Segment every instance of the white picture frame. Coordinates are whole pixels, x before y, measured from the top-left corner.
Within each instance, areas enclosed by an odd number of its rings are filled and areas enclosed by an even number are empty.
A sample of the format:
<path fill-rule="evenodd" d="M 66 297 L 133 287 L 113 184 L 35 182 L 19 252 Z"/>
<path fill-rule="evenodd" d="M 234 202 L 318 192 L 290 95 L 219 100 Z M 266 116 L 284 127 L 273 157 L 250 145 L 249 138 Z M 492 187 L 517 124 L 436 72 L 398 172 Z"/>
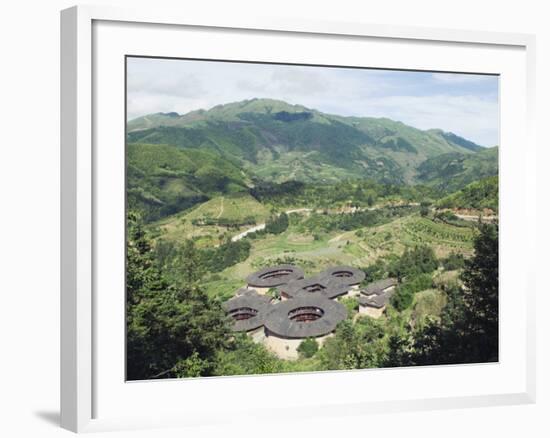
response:
<path fill-rule="evenodd" d="M 317 415 L 362 415 L 367 413 L 528 403 L 535 401 L 535 363 L 534 316 L 535 276 L 529 256 L 518 260 L 518 255 L 534 247 L 536 232 L 535 215 L 520 207 L 525 201 L 535 205 L 535 142 L 533 136 L 535 39 L 530 35 L 377 25 L 361 23 L 314 22 L 306 20 L 261 18 L 226 21 L 223 17 L 194 15 L 192 11 L 132 10 L 102 7 L 78 6 L 61 12 L 61 402 L 61 426 L 76 432 L 230 422 L 237 418 L 249 421 L 271 421 L 257 406 L 245 406 L 236 399 L 235 408 L 227 412 L 197 396 L 192 413 L 182 405 L 169 411 L 161 402 L 148 406 L 141 412 L 117 409 L 127 401 L 141 397 L 146 400 L 181 399 L 184 385 L 186 394 L 218 394 L 223 402 L 225 394 L 242 387 L 257 388 L 259 384 L 274 394 L 272 407 L 289 418 Z M 110 84 L 109 59 L 119 59 L 121 53 L 131 54 L 124 45 L 125 39 L 119 31 L 139 35 L 141 28 L 160 35 L 184 29 L 206 35 L 233 31 L 236 38 L 268 38 L 271 44 L 277 39 L 310 38 L 312 46 L 322 44 L 322 38 L 334 38 L 337 44 L 371 42 L 416 47 L 430 57 L 430 51 L 456 51 L 457 60 L 447 60 L 449 72 L 466 61 L 468 50 L 485 50 L 503 58 L 493 70 L 486 56 L 472 57 L 471 61 L 485 66 L 477 71 L 501 74 L 509 70 L 510 86 L 504 92 L 500 119 L 505 122 L 501 158 L 501 248 L 507 249 L 501 261 L 501 287 L 519 288 L 514 306 L 505 299 L 501 307 L 504 316 L 518 310 L 516 326 L 506 317 L 500 323 L 504 333 L 514 334 L 502 340 L 505 353 L 510 351 L 492 370 L 481 366 L 424 367 L 413 370 L 366 370 L 349 372 L 229 378 L 189 379 L 184 384 L 179 381 L 132 383 L 121 382 L 116 363 L 104 359 L 118 348 L 123 356 L 124 325 L 120 325 L 119 304 L 124 295 L 115 280 L 113 289 L 123 294 L 106 313 L 106 299 L 97 298 L 111 278 L 102 267 L 109 262 L 103 256 L 108 240 L 102 240 L 113 224 L 98 206 L 105 202 L 120 203 L 124 188 L 118 168 L 105 166 L 105 154 L 97 154 L 97 144 L 120 138 L 112 133 L 124 126 L 124 114 L 119 114 L 120 102 L 113 106 L 107 123 L 105 94 L 116 100 L 120 95 L 120 76 Z M 408 391 L 393 390 L 386 396 L 348 393 L 340 389 L 366 380 L 382 382 L 389 377 L 404 382 L 414 374 L 414 381 L 459 379 L 455 392 L 436 391 L 435 384 L 428 394 L 411 385 Z M 327 385 L 331 400 L 312 397 L 297 404 L 285 405 L 278 389 L 303 384 L 314 393 L 320 382 Z M 488 384 L 475 391 L 459 382 L 476 376 Z M 523 241 L 515 240 L 512 230 L 517 223 L 528 223 Z M 224 48 L 227 58 L 242 59 L 244 46 Z M 384 67 L 405 68 L 403 61 L 396 60 Z M 488 382 L 490 373 L 509 383 Z M 103 335 L 105 328 L 115 333 L 110 341 Z M 106 194 L 105 181 L 114 187 L 112 195 Z M 518 166 L 512 182 L 509 170 L 514 164 Z M 417 69 L 423 66 L 407 61 L 409 69 Z M 114 265 L 124 264 L 115 251 Z M 329 57 L 336 46 L 322 49 Z M 521 148 L 512 146 L 508 139 L 521 142 Z M 517 261 L 514 271 L 502 269 Z M 514 364 L 501 375 L 497 374 L 509 364 Z M 114 231 L 120 238 L 121 222 Z M 155 50 L 154 41 L 147 50 Z M 114 401 L 109 406 L 106 395 Z"/>

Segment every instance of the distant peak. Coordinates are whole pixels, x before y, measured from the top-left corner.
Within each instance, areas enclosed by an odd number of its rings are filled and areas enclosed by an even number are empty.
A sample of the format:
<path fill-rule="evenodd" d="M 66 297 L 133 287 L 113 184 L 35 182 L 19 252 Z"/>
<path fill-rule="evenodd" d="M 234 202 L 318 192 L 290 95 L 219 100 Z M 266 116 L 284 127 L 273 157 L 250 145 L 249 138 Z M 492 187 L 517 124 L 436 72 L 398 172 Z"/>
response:
<path fill-rule="evenodd" d="M 181 115 L 176 112 L 159 112 L 158 114 L 162 116 L 169 117 L 173 118 L 180 117 L 180 116 Z"/>
<path fill-rule="evenodd" d="M 466 149 L 471 151 L 476 152 L 484 148 L 483 147 L 454 133 L 442 130 L 443 129 L 431 129 L 427 131 L 441 136 L 447 141 Z"/>
<path fill-rule="evenodd" d="M 250 99 L 217 105 L 211 108 L 210 111 L 217 112 L 221 111 L 224 112 L 230 111 L 241 112 L 276 112 L 285 111 L 289 112 L 310 111 L 305 106 L 292 104 L 281 100 L 266 98 L 252 98 Z"/>

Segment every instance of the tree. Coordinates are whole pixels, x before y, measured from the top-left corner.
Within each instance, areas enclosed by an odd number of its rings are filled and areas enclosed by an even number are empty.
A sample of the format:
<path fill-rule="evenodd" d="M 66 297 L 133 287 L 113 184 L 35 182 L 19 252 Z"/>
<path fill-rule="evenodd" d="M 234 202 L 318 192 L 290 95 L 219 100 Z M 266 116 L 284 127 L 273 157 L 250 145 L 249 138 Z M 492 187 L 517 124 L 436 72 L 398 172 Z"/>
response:
<path fill-rule="evenodd" d="M 398 334 L 393 334 L 389 336 L 388 345 L 388 353 L 384 360 L 383 367 L 400 367 L 408 365 L 410 362 L 409 353 L 407 349 L 409 345 L 408 339 Z"/>
<path fill-rule="evenodd" d="M 414 333 L 408 349 L 410 353 L 410 364 L 415 365 L 498 362 L 498 225 L 486 224 L 480 226 L 480 232 L 474 241 L 475 256 L 466 262 L 462 277 L 465 287 L 461 288 L 458 284 L 450 288 L 447 293 L 448 301 L 439 321 L 433 320 Z"/>
<path fill-rule="evenodd" d="M 462 254 L 456 252 L 452 252 L 444 259 L 440 262 L 445 270 L 455 270 L 463 268 L 465 264 L 465 260 Z"/>
<path fill-rule="evenodd" d="M 214 375 L 236 375 L 259 374 L 266 374 L 280 372 L 282 369 L 283 362 L 272 353 L 267 350 L 263 345 L 255 343 L 250 337 L 243 333 L 235 334 L 233 339 L 225 349 L 219 351 L 216 363 L 216 367 Z"/>
<path fill-rule="evenodd" d="M 344 297 L 340 299 L 340 303 L 344 305 L 346 307 L 348 316 L 349 319 L 353 319 L 353 317 L 357 314 L 359 307 L 359 303 L 356 297 L 349 296 L 351 297 Z"/>
<path fill-rule="evenodd" d="M 344 320 L 338 326 L 334 336 L 326 340 L 322 348 L 318 354 L 322 367 L 329 370 L 338 369 L 357 369 L 377 367 L 382 361 L 385 354 L 384 326 L 383 322 L 370 318 L 367 317 L 363 318 L 359 318 L 355 324 L 350 320 Z"/>
<path fill-rule="evenodd" d="M 280 234 L 287 230 L 289 223 L 289 219 L 287 214 L 283 212 L 280 215 L 271 217 L 266 223 L 265 232 L 273 234 Z"/>
<path fill-rule="evenodd" d="M 226 346 L 229 333 L 226 316 L 218 302 L 210 299 L 197 283 L 200 273 L 198 257 L 192 241 L 183 246 L 181 261 L 182 281 L 177 288 L 169 283 L 160 268 L 154 262 L 154 255 L 151 242 L 141 222 L 140 216 L 132 212 L 128 216 L 127 273 L 127 379 L 132 380 L 199 375 L 209 375 L 213 372 L 218 351 Z"/>
<path fill-rule="evenodd" d="M 433 286 L 433 282 L 431 274 L 423 273 L 425 274 L 420 274 L 414 277 L 407 277 L 407 280 L 398 287 L 396 292 L 391 299 L 391 303 L 397 310 L 402 311 L 408 308 L 412 303 L 414 298 L 414 294 L 420 291 L 428 289 Z"/>
<path fill-rule="evenodd" d="M 438 266 L 438 261 L 432 248 L 426 245 L 421 245 L 410 249 L 406 249 L 399 259 L 392 262 L 388 268 L 389 274 L 391 276 L 396 277 L 400 280 L 408 276 L 415 276 L 424 273 L 432 273 Z"/>
<path fill-rule="evenodd" d="M 483 361 L 498 361 L 498 295 L 499 275 L 498 270 L 499 264 L 498 225 L 492 224 L 481 224 L 480 233 L 474 244 L 475 254 L 473 258 L 467 261 L 461 278 L 465 286 L 464 299 L 466 319 L 468 323 L 467 327 L 472 339 L 473 354 Z"/>
<path fill-rule="evenodd" d="M 408 308 L 412 304 L 414 295 L 413 291 L 411 287 L 407 285 L 398 285 L 396 292 L 392 296 L 390 301 L 393 307 L 398 310 L 402 311 Z"/>
<path fill-rule="evenodd" d="M 386 276 L 387 268 L 387 263 L 381 258 L 377 258 L 376 262 L 362 269 L 365 274 L 365 278 L 361 285 L 365 287 L 370 283 L 374 281 L 382 279 Z"/>
<path fill-rule="evenodd" d="M 319 348 L 319 346 L 317 342 L 314 338 L 307 338 L 301 342 L 297 348 L 297 350 L 301 357 L 305 358 L 309 358 L 315 355 Z"/>

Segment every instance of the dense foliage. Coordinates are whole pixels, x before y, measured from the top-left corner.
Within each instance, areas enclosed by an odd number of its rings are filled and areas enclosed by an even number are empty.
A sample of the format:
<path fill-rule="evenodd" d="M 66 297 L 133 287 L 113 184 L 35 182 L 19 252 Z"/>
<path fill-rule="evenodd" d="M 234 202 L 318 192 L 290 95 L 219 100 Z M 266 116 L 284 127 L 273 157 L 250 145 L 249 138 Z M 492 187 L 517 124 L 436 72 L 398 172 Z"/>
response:
<path fill-rule="evenodd" d="M 419 173 L 417 178 L 418 182 L 424 184 L 449 191 L 456 191 L 470 183 L 485 177 L 490 177 L 498 174 L 498 147 L 479 150 L 476 154 L 462 154 L 454 152 L 435 156 L 427 159 L 418 168 Z"/>
<path fill-rule="evenodd" d="M 321 365 L 328 370 L 351 369 L 377 367 L 384 358 L 386 349 L 384 339 L 386 335 L 384 328 L 384 322 L 369 318 L 360 318 L 355 325 L 350 320 L 346 320 L 341 323 L 337 329 L 334 337 L 327 339 L 324 346 L 319 352 Z"/>
<path fill-rule="evenodd" d="M 463 268 L 465 264 L 465 260 L 463 255 L 459 253 L 454 252 L 445 257 L 441 262 L 442 267 L 446 270 L 455 270 Z"/>
<path fill-rule="evenodd" d="M 210 198 L 215 193 L 229 193 L 246 190 L 246 184 L 240 169 L 232 162 L 224 159 L 215 153 L 201 150 L 186 149 L 182 150 L 172 146 L 162 145 L 136 144 L 127 144 L 127 163 L 128 204 L 130 208 L 141 212 L 145 221 L 149 222 L 187 209 Z"/>
<path fill-rule="evenodd" d="M 297 348 L 297 350 L 301 357 L 308 358 L 312 358 L 319 349 L 319 346 L 317 342 L 314 338 L 307 338 L 301 342 Z"/>
<path fill-rule="evenodd" d="M 305 206 L 316 209 L 332 209 L 338 207 L 352 207 L 369 208 L 379 201 L 407 203 L 418 203 L 426 199 L 435 199 L 440 197 L 443 192 L 424 186 L 413 186 L 378 183 L 372 180 L 358 179 L 346 179 L 330 184 L 324 183 L 307 183 L 296 181 L 287 181 L 280 183 L 261 181 L 255 181 L 256 185 L 249 192 L 260 202 L 268 203 L 280 208 L 299 206 Z"/>
<path fill-rule="evenodd" d="M 181 268 L 186 281 L 176 288 L 169 284 L 154 262 L 151 244 L 138 216 L 130 212 L 128 216 L 127 267 L 127 376 L 128 380 L 205 375 L 211 375 L 214 371 L 217 352 L 227 341 L 228 332 L 225 315 L 219 303 L 209 298 L 199 287 L 197 281 L 197 258 L 192 244 L 186 246 L 181 261 Z"/>
<path fill-rule="evenodd" d="M 475 242 L 475 256 L 467 261 L 462 275 L 463 287 L 456 285 L 447 289 L 448 302 L 439 321 L 434 320 L 409 336 L 403 336 L 393 341 L 392 361 L 388 361 L 388 366 L 471 363 L 477 363 L 498 361 L 499 354 L 498 345 L 498 225 L 482 225 L 480 233 Z"/>
<path fill-rule="evenodd" d="M 424 273 L 430 273 L 437 269 L 439 263 L 432 248 L 426 245 L 420 245 L 410 249 L 406 249 L 399 259 L 395 260 L 388 268 L 390 276 L 395 277 L 399 280 L 409 277 L 415 277 Z"/>
<path fill-rule="evenodd" d="M 409 277 L 397 287 L 396 293 L 392 296 L 391 301 L 392 304 L 397 310 L 402 311 L 408 308 L 412 304 L 414 297 L 414 293 L 431 288 L 433 284 L 432 275 L 427 273 L 422 273 L 411 278 Z"/>
<path fill-rule="evenodd" d="M 265 231 L 267 233 L 276 234 L 280 234 L 287 230 L 289 223 L 289 219 L 287 214 L 283 212 L 281 214 L 271 218 L 266 222 Z"/>
<path fill-rule="evenodd" d="M 498 176 L 494 176 L 471 183 L 457 192 L 447 196 L 437 202 L 438 208 L 461 208 L 481 210 L 482 209 L 490 209 L 494 211 L 498 211 L 498 197 L 499 189 Z"/>
<path fill-rule="evenodd" d="M 210 247 L 202 249 L 193 249 L 193 255 L 196 260 L 195 272 L 200 276 L 207 272 L 216 273 L 247 259 L 249 255 L 251 246 L 247 240 L 234 241 L 227 240 L 217 247 Z M 187 241 L 182 244 L 176 242 L 159 239 L 157 242 L 154 249 L 158 266 L 164 271 L 166 277 L 170 279 L 174 284 L 178 284 L 181 279 L 181 267 L 189 253 L 189 247 L 193 247 L 193 241 Z"/>

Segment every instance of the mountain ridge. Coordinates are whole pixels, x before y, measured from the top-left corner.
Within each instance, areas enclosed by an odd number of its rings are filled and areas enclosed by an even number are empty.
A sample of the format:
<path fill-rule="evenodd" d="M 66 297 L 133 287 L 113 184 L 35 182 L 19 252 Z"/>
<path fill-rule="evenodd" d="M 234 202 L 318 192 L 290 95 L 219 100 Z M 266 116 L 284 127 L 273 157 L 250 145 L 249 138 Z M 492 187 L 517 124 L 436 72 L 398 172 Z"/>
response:
<path fill-rule="evenodd" d="M 215 105 L 209 109 L 199 109 L 180 114 L 176 112 L 159 112 L 137 117 L 127 121 L 127 133 L 139 130 L 163 126 L 182 127 L 188 127 L 198 123 L 212 120 L 239 121 L 238 115 L 249 112 L 258 113 L 289 112 L 293 113 L 306 112 L 313 114 L 313 121 L 320 121 L 337 120 L 350 125 L 357 125 L 366 124 L 372 128 L 375 124 L 384 125 L 391 124 L 394 128 L 400 126 L 444 138 L 450 143 L 466 151 L 480 151 L 483 147 L 454 133 L 445 131 L 441 129 L 434 129 L 422 130 L 386 117 L 346 116 L 324 112 L 298 104 L 292 104 L 281 100 L 266 98 L 254 98 L 246 100 Z"/>
<path fill-rule="evenodd" d="M 441 190 L 458 189 L 478 178 L 496 175 L 498 171 L 498 150 L 491 152 L 469 140 L 439 129 L 421 130 L 387 118 L 348 117 L 328 114 L 304 106 L 271 99 L 258 98 L 214 106 L 208 110 L 197 110 L 182 114 L 167 112 L 151 114 L 129 121 L 127 127 L 127 144 L 132 151 L 128 160 L 129 167 L 137 175 L 141 172 L 146 175 L 147 187 L 136 178 L 131 181 L 140 188 L 130 186 L 138 198 L 149 199 L 149 194 L 163 195 L 171 207 L 157 207 L 172 210 L 185 207 L 197 196 L 210 196 L 213 192 L 226 193 L 252 186 L 255 180 L 276 183 L 295 181 L 310 183 L 332 184 L 347 179 L 366 179 L 385 184 L 409 185 L 422 184 Z M 181 164 L 181 168 L 172 168 L 170 160 Z M 162 158 L 154 156 L 156 146 Z M 193 166 L 185 164 L 190 160 Z"/>
<path fill-rule="evenodd" d="M 387 118 L 352 117 L 327 114 L 304 106 L 271 99 L 252 99 L 215 106 L 208 110 L 195 110 L 185 114 L 169 113 L 157 113 L 139 117 L 127 123 L 127 142 L 132 143 L 169 144 L 183 148 L 202 148 L 217 152 L 222 156 L 239 160 L 244 167 L 253 165 L 266 179 L 288 178 L 289 172 L 277 175 L 269 169 L 273 163 L 285 158 L 300 161 L 304 171 L 302 178 L 306 180 L 320 179 L 314 175 L 315 170 L 328 166 L 344 169 L 354 177 L 365 177 L 401 183 L 414 183 L 418 166 L 427 159 L 437 155 L 454 152 L 469 154 L 481 151 L 482 147 L 455 134 L 437 130 L 421 130 Z M 320 172 L 322 179 L 327 176 Z M 335 171 L 333 177 L 341 172 Z M 311 154 L 305 159 L 304 154 Z"/>

